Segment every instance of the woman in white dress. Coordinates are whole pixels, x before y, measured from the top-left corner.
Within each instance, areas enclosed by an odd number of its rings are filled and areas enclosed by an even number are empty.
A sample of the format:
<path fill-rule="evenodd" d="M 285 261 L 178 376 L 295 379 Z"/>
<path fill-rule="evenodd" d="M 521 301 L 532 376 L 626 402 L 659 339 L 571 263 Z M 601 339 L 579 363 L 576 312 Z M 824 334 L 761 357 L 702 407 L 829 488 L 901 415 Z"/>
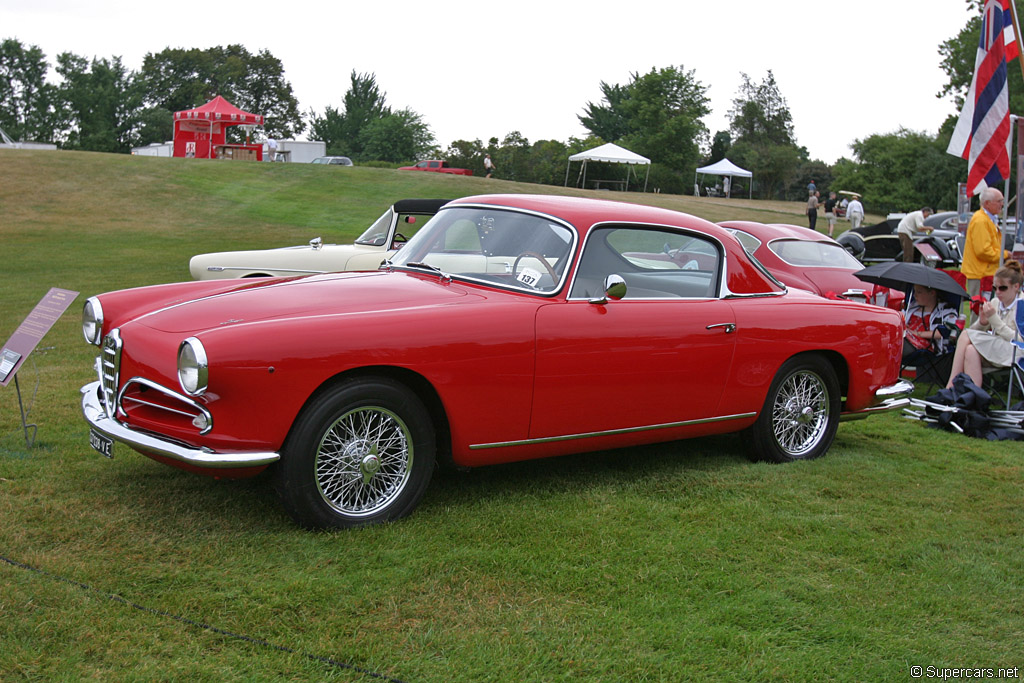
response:
<path fill-rule="evenodd" d="M 1020 264 L 1015 261 L 1009 261 L 996 272 L 993 279 L 995 298 L 983 304 L 979 317 L 958 339 L 951 372 L 947 387 L 951 388 L 954 377 L 963 372 L 967 373 L 976 386 L 982 386 L 984 367 L 1009 367 L 1013 361 L 1013 347 L 1012 342 L 1017 334 L 1016 319 L 1016 309 L 1024 275 Z"/>

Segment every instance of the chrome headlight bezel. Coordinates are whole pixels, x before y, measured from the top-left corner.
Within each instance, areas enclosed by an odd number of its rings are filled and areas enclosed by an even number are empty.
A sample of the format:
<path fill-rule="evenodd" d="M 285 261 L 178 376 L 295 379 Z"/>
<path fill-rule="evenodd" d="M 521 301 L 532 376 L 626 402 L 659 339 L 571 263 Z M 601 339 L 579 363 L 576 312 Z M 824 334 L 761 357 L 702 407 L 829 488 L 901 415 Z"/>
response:
<path fill-rule="evenodd" d="M 208 360 L 205 349 L 200 340 L 194 337 L 188 337 L 179 346 L 177 363 L 179 383 L 182 389 L 187 395 L 194 396 L 202 395 L 208 388 Z"/>
<path fill-rule="evenodd" d="M 90 344 L 98 346 L 102 343 L 102 334 L 104 319 L 102 307 L 97 297 L 90 297 L 86 301 L 83 307 L 82 320 L 82 329 L 85 340 Z"/>

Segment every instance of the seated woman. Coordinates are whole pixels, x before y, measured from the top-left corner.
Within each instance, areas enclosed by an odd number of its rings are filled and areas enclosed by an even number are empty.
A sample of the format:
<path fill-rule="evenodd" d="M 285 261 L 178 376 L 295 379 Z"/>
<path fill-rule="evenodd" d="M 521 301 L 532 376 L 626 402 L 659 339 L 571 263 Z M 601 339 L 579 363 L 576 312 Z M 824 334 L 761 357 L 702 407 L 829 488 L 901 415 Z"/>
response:
<path fill-rule="evenodd" d="M 924 354 L 931 353 L 941 355 L 949 350 L 949 331 L 955 328 L 959 312 L 940 297 L 938 290 L 930 287 L 915 284 L 904 311 L 904 318 L 906 322 L 906 330 L 903 347 L 903 361 L 906 366 L 912 364 Z"/>
<path fill-rule="evenodd" d="M 1013 347 L 1011 343 L 1017 334 L 1016 319 L 1016 308 L 1024 276 L 1020 264 L 1011 260 L 996 272 L 993 281 L 996 296 L 983 305 L 978 319 L 959 338 L 954 356 L 951 374 L 946 386 L 952 387 L 953 379 L 962 372 L 966 372 L 978 387 L 983 383 L 983 367 L 1009 367 L 1013 360 Z"/>

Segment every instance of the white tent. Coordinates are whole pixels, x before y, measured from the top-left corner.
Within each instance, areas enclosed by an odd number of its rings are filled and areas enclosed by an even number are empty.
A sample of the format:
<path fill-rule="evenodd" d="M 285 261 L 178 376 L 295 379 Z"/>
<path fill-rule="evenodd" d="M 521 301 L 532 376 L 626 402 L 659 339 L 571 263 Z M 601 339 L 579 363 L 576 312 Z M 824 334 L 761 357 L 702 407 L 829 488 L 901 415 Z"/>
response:
<path fill-rule="evenodd" d="M 567 186 L 570 165 L 574 161 L 581 161 L 582 165 L 577 182 L 579 186 L 581 177 L 584 185 L 586 181 L 586 167 L 588 162 L 595 161 L 627 164 L 627 175 L 625 181 L 613 181 L 622 184 L 624 189 L 628 189 L 628 184 L 633 165 L 647 165 L 647 174 L 644 181 L 644 191 L 646 191 L 647 180 L 649 175 L 651 161 L 646 158 L 612 143 L 607 143 L 596 148 L 572 155 L 568 158 L 565 185 Z"/>
<path fill-rule="evenodd" d="M 697 174 L 706 175 L 712 175 L 733 177 L 752 178 L 752 172 L 748 171 L 737 166 L 726 158 L 723 159 L 710 165 L 696 169 L 695 180 L 695 189 L 697 186 Z M 748 191 L 752 192 L 752 181 L 748 185 Z"/>

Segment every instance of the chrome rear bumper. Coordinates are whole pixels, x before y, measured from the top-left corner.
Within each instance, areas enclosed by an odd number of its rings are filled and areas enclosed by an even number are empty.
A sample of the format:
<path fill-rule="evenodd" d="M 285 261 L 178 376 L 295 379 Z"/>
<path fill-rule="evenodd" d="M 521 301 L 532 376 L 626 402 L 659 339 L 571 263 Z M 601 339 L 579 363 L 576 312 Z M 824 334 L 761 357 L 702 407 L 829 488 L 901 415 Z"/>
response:
<path fill-rule="evenodd" d="M 875 413 L 901 409 L 910 404 L 910 395 L 914 389 L 914 384 L 901 378 L 897 383 L 878 389 L 875 394 L 879 401 L 876 405 L 858 411 L 842 412 L 839 419 L 845 421 L 865 418 Z"/>
<path fill-rule="evenodd" d="M 127 427 L 107 415 L 99 397 L 100 381 L 95 381 L 82 387 L 82 410 L 86 420 L 92 428 L 118 442 L 125 444 L 135 450 L 161 456 L 202 468 L 240 468 L 266 466 L 280 459 L 280 454 L 276 452 L 258 452 L 220 453 L 204 448 L 192 448 L 149 434 L 138 432 Z"/>

